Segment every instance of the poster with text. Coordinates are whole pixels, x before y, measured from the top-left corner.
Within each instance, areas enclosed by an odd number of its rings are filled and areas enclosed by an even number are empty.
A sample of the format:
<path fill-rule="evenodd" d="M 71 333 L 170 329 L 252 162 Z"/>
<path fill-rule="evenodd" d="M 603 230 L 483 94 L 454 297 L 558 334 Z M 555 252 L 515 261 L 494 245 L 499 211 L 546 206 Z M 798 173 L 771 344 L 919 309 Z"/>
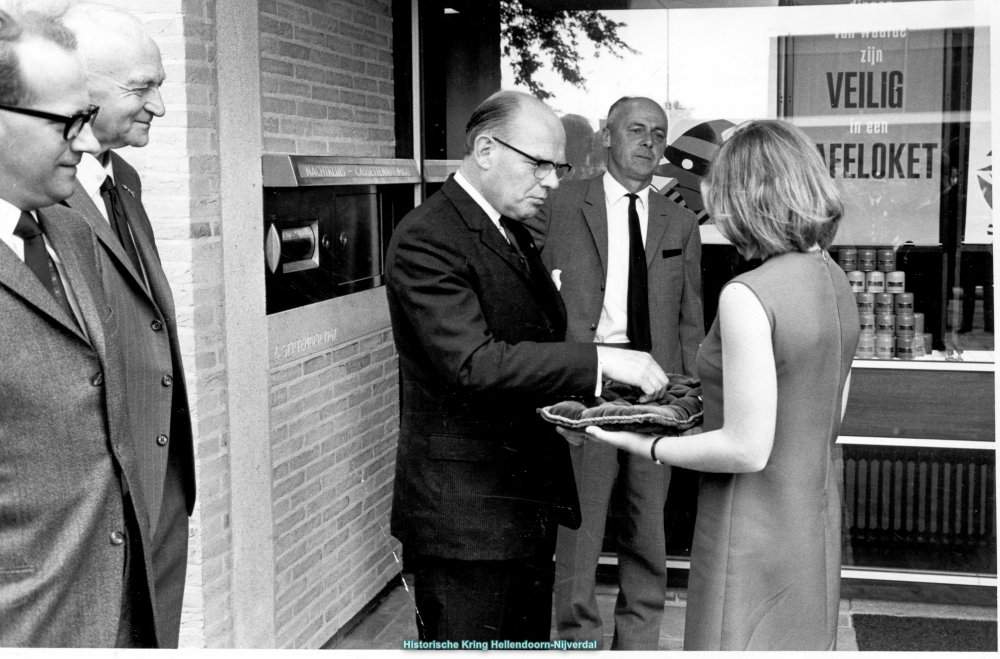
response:
<path fill-rule="evenodd" d="M 964 244 L 993 244 L 992 208 L 992 182 L 990 57 L 990 30 L 986 27 L 976 27 L 974 36 L 968 178 Z"/>
<path fill-rule="evenodd" d="M 845 217 L 835 241 L 839 245 L 898 245 L 908 241 L 918 245 L 939 245 L 943 103 L 943 31 L 896 31 L 792 37 L 789 46 L 790 101 L 785 113 L 815 141 L 830 172 L 845 193 Z"/>

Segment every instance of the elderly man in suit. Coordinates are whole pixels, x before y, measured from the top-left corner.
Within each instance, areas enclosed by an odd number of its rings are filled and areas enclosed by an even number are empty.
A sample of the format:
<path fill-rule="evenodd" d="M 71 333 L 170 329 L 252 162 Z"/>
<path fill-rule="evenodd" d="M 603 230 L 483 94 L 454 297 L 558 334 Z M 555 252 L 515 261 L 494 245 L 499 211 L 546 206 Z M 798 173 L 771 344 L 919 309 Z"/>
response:
<path fill-rule="evenodd" d="M 74 54 L 75 38 L 59 21 L 31 12 L 15 15 L 0 11 L 0 184 L 0 403 L 0 646 L 126 647 L 131 643 L 133 613 L 149 609 L 149 602 L 133 595 L 128 567 L 131 537 L 123 489 L 128 487 L 130 456 L 126 447 L 123 363 L 97 273 L 94 237 L 90 229 L 59 202 L 73 194 L 76 168 L 83 152 L 100 149 L 89 126 L 97 109 L 90 105 L 84 72 Z"/>
<path fill-rule="evenodd" d="M 153 602 L 152 617 L 136 623 L 143 633 L 134 642 L 141 647 L 177 647 L 187 562 L 188 518 L 194 506 L 195 487 L 191 425 L 172 294 L 158 255 L 154 235 L 143 204 L 141 182 L 135 170 L 113 150 L 124 146 L 143 147 L 148 143 L 151 121 L 166 111 L 159 91 L 165 77 L 158 47 L 133 15 L 108 5 L 80 2 L 71 7 L 64 21 L 77 37 L 91 102 L 102 107 L 92 129 L 101 146 L 96 157 L 86 154 L 80 164 L 74 193 L 65 203 L 82 217 L 96 235 L 102 283 L 125 357 L 126 401 L 129 422 L 128 449 L 133 457 L 127 497 L 136 503 L 136 516 L 130 521 L 136 531 L 135 561 L 145 561 L 144 579 Z"/>
<path fill-rule="evenodd" d="M 701 294 L 699 229 L 695 215 L 657 194 L 651 187 L 652 174 L 664 153 L 667 121 L 663 108 L 649 98 L 623 98 L 611 106 L 601 139 L 608 150 L 608 172 L 590 180 L 568 182 L 550 197 L 530 225 L 548 271 L 560 271 L 561 295 L 567 310 L 567 339 L 574 341 L 621 345 L 650 353 L 666 372 L 694 375 L 696 354 L 704 333 Z M 619 592 L 615 609 L 615 627 L 612 649 L 657 650 L 666 589 L 664 511 L 671 470 L 593 441 L 570 449 L 580 497 L 582 520 L 579 530 L 560 528 L 556 553 L 556 618 L 559 637 L 568 640 L 594 640 L 603 647 L 602 623 L 595 596 L 595 581 L 612 491 L 618 491 L 625 499 L 617 536 Z"/>
<path fill-rule="evenodd" d="M 401 425 L 396 464 L 391 527 L 414 561 L 417 624 L 422 640 L 548 640 L 551 614 L 552 555 L 556 523 L 575 526 L 580 518 L 566 444 L 535 413 L 537 407 L 565 396 L 594 395 L 602 375 L 641 387 L 650 395 L 666 386 L 666 376 L 648 354 L 562 341 L 566 327 L 564 308 L 522 222 L 536 213 L 564 170 L 565 133 L 559 120 L 542 102 L 519 92 L 501 91 L 480 104 L 467 125 L 466 155 L 457 173 L 399 224 L 392 237 L 386 259 L 387 297 L 401 369 Z"/>

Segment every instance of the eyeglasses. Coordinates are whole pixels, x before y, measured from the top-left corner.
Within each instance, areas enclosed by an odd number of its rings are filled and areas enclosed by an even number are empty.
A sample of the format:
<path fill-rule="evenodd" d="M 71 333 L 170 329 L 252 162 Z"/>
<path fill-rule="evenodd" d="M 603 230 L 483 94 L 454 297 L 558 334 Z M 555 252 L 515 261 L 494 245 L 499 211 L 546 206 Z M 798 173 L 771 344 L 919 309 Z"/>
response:
<path fill-rule="evenodd" d="M 75 139 L 81 133 L 84 126 L 93 123 L 99 111 L 99 106 L 91 105 L 85 111 L 79 112 L 69 117 L 42 111 L 0 104 L 0 109 L 44 119 L 55 122 L 64 124 L 64 139 L 68 141 Z"/>
<path fill-rule="evenodd" d="M 568 163 L 558 164 L 550 161 L 538 159 L 510 145 L 496 137 L 492 137 L 495 141 L 517 153 L 531 161 L 535 164 L 535 168 L 534 175 L 536 179 L 543 179 L 547 176 L 554 170 L 558 179 L 562 179 L 573 167 Z"/>

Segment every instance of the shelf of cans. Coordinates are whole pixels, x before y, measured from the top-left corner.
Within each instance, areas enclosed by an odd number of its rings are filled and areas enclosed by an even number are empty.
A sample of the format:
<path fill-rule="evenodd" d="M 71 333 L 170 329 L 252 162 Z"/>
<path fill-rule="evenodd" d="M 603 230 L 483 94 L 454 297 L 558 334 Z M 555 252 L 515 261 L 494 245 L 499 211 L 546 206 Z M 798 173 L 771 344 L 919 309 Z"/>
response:
<path fill-rule="evenodd" d="M 932 334 L 924 332 L 924 314 L 914 312 L 914 294 L 906 291 L 906 274 L 896 269 L 896 252 L 892 249 L 856 249 L 849 246 L 838 249 L 838 262 L 845 272 L 856 298 L 860 319 L 861 332 L 855 359 L 908 360 L 932 355 Z"/>

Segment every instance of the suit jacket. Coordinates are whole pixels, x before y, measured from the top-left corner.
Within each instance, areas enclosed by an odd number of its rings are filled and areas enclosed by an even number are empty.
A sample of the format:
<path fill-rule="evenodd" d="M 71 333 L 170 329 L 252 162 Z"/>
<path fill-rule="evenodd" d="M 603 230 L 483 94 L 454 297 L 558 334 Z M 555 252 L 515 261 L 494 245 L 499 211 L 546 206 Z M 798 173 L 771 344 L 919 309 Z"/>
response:
<path fill-rule="evenodd" d="M 188 519 L 194 505 L 195 487 L 191 424 L 171 291 L 160 263 L 152 229 L 142 203 L 140 179 L 134 169 L 112 151 L 111 156 L 115 185 L 130 226 L 144 272 L 137 272 L 108 223 L 79 183 L 66 204 L 92 228 L 97 240 L 97 263 L 108 304 L 112 310 L 108 331 L 114 334 L 124 354 L 128 424 L 123 437 L 129 458 L 123 465 L 124 477 L 135 504 L 136 520 L 140 528 L 158 646 L 175 648 L 178 638 L 186 563 Z"/>
<path fill-rule="evenodd" d="M 666 372 L 696 375 L 695 362 L 699 346 L 704 337 L 704 322 L 701 291 L 701 246 L 698 222 L 692 213 L 652 191 L 649 195 L 649 209 L 645 250 L 648 269 L 648 293 L 653 357 Z M 548 271 L 561 270 L 561 294 L 568 312 L 567 340 L 592 343 L 602 311 L 608 259 L 608 218 L 602 174 L 590 180 L 565 182 L 551 194 L 536 218 L 528 222 Z"/>
<path fill-rule="evenodd" d="M 473 199 L 451 177 L 440 190 L 404 218 L 394 232 L 386 257 L 387 296 L 401 370 L 401 420 L 391 518 L 392 534 L 417 553 L 464 560 L 504 560 L 532 555 L 552 539 L 556 521 L 575 528 L 579 525 L 579 508 L 566 442 L 536 415 L 536 407 L 570 395 L 593 395 L 597 364 L 595 347 L 561 342 L 565 331 L 564 309 L 526 230 L 518 224 L 512 229 L 524 254 L 524 262 Z"/>
<path fill-rule="evenodd" d="M 0 646 L 70 646 L 113 647 L 118 629 L 125 545 L 112 543 L 112 533 L 124 531 L 122 496 L 116 463 L 122 459 L 121 435 L 114 433 L 125 423 L 123 364 L 104 328 L 110 314 L 97 275 L 92 232 L 83 223 L 56 221 L 52 208 L 39 211 L 39 221 L 60 257 L 68 283 L 78 301 L 88 335 L 83 334 L 21 260 L 4 244 L 0 244 L 0 421 Z"/>

